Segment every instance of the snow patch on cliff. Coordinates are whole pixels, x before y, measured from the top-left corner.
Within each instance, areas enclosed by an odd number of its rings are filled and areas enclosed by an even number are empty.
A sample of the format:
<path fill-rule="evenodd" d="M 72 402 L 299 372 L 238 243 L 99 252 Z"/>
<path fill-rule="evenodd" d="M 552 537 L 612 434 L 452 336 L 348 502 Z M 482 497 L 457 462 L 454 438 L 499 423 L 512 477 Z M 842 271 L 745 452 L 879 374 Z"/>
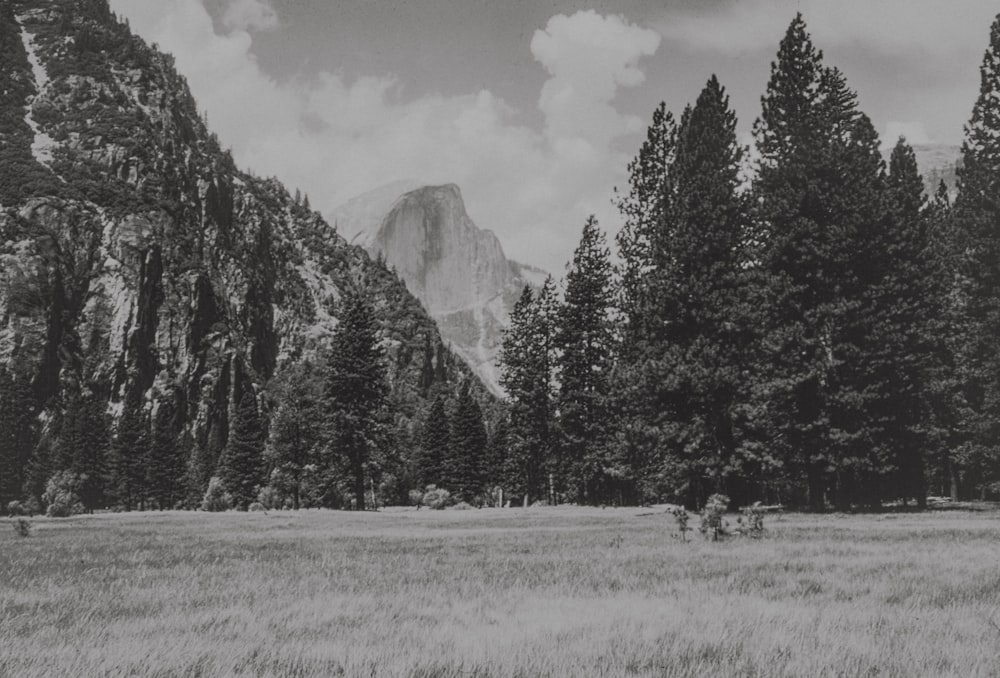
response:
<path fill-rule="evenodd" d="M 52 150 L 56 144 L 55 140 L 41 130 L 40 126 L 34 119 L 32 112 L 32 105 L 35 98 L 31 98 L 25 108 L 25 122 L 32 130 L 34 137 L 31 147 L 32 154 L 37 162 L 49 167 L 53 160 Z M 50 80 L 48 73 L 37 54 L 33 36 L 25 30 L 22 25 L 20 34 L 32 71 L 37 93 L 36 97 L 41 95 L 45 87 L 49 84 Z"/>

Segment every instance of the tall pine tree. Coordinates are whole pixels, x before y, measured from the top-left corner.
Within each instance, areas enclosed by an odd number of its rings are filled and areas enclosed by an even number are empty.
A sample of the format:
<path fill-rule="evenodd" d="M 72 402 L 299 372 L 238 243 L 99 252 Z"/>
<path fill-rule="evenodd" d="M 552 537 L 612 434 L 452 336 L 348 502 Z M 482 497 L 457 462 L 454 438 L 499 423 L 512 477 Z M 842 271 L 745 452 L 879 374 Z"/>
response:
<path fill-rule="evenodd" d="M 429 485 L 440 485 L 444 476 L 443 466 L 451 448 L 450 443 L 450 431 L 446 403 L 444 395 L 438 395 L 434 400 L 426 416 L 422 430 L 420 450 L 416 460 L 416 466 L 414 474 L 421 489 Z"/>
<path fill-rule="evenodd" d="M 593 216 L 586 223 L 567 275 L 564 302 L 559 311 L 556 344 L 559 350 L 557 366 L 560 384 L 557 405 L 560 416 L 561 441 L 557 447 L 560 461 L 556 469 L 558 487 L 579 503 L 605 501 L 613 488 L 607 473 L 611 465 L 607 455 L 609 375 L 614 345 L 610 316 L 613 303 L 612 270 L 605 238 Z"/>
<path fill-rule="evenodd" d="M 263 427 L 252 388 L 247 386 L 237 409 L 228 440 L 219 463 L 218 474 L 227 492 L 232 496 L 235 507 L 245 511 L 255 501 L 259 487 L 263 485 L 264 477 L 263 455 L 264 441 Z"/>
<path fill-rule="evenodd" d="M 379 340 L 379 328 L 372 308 L 362 290 L 350 289 L 344 295 L 342 310 L 329 354 L 326 390 L 326 405 L 332 429 L 332 441 L 335 454 L 342 455 L 347 461 L 357 510 L 365 510 L 365 484 L 368 460 L 378 444 L 381 423 L 380 414 L 386 403 L 388 388 L 384 363 L 384 353 Z"/>
<path fill-rule="evenodd" d="M 485 484 L 484 476 L 487 438 L 481 407 L 470 389 L 470 383 L 467 379 L 461 387 L 451 420 L 448 454 L 442 466 L 442 485 L 461 501 L 473 502 L 482 494 Z"/>
<path fill-rule="evenodd" d="M 959 289 L 966 317 L 966 338 L 959 357 L 968 438 L 960 454 L 969 475 L 977 478 L 976 488 L 983 496 L 991 484 L 1000 480 L 1000 343 L 996 340 L 1000 333 L 1000 208 L 996 199 L 1000 192 L 1000 15 L 991 27 L 990 42 L 980 69 L 980 92 L 967 125 L 962 150 L 963 163 L 958 175 L 958 193 L 954 208 L 955 226 L 961 254 L 959 265 L 961 280 Z"/>

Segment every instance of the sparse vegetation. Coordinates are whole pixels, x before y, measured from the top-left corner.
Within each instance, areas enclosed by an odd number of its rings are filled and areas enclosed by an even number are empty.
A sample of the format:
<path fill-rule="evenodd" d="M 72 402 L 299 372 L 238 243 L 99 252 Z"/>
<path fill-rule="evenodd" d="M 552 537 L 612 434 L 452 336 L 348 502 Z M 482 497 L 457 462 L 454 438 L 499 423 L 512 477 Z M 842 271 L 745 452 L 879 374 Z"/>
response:
<path fill-rule="evenodd" d="M 991 623 L 1000 608 L 1000 580 L 996 560 L 1000 523 L 997 512 L 940 511 L 892 516 L 787 514 L 767 527 L 771 540 L 678 541 L 671 522 L 638 515 L 639 509 L 556 508 L 459 511 L 224 513 L 142 513 L 87 516 L 68 521 L 35 519 L 35 536 L 21 541 L 8 527 L 0 538 L 0 675 L 34 678 L 69 675 L 193 676 L 197 675 L 439 677 L 736 677 L 862 676 L 963 678 L 996 675 L 999 637 Z"/>

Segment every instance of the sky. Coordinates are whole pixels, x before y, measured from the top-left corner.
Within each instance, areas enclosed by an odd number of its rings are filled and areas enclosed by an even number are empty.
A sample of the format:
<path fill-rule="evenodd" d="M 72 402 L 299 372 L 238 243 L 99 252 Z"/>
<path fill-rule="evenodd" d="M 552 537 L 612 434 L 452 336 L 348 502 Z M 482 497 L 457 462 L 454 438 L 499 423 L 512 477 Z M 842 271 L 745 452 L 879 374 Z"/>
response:
<path fill-rule="evenodd" d="M 959 143 L 978 90 L 978 69 L 998 7 L 993 0 L 443 0 L 111 0 L 112 10 L 129 21 L 134 32 L 174 55 L 212 129 L 243 167 L 308 193 L 313 207 L 325 213 L 359 194 L 399 180 L 459 184 L 472 220 L 498 234 L 509 257 L 562 275 L 588 215 L 595 214 L 611 236 L 621 225 L 612 203 L 613 188 L 627 186 L 627 165 L 640 146 L 653 109 L 662 101 L 677 114 L 695 98 L 713 72 L 727 89 L 747 142 L 780 40 L 797 11 L 802 13 L 826 63 L 841 68 L 887 145 L 903 134 L 913 143 Z"/>

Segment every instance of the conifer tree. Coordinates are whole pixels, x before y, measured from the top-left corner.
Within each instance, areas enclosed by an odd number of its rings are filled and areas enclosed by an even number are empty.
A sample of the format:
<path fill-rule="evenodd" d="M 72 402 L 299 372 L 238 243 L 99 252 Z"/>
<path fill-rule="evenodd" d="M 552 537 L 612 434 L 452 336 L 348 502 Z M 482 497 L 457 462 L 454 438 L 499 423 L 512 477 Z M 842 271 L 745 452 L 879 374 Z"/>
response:
<path fill-rule="evenodd" d="M 619 293 L 617 303 L 624 329 L 623 353 L 628 356 L 639 349 L 643 328 L 656 311 L 648 306 L 646 294 L 648 277 L 654 267 L 654 250 L 658 245 L 658 233 L 670 201 L 669 170 L 673 160 L 676 143 L 676 125 L 672 115 L 662 102 L 654 111 L 646 138 L 638 154 L 629 164 L 629 194 L 617 196 L 617 206 L 624 219 L 624 223 L 616 238 L 620 261 L 617 271 Z"/>
<path fill-rule="evenodd" d="M 508 478 L 512 485 L 508 490 L 512 494 L 519 494 L 526 503 L 541 497 L 548 489 L 548 473 L 552 472 L 554 425 L 554 344 L 556 321 L 555 285 L 549 275 L 537 297 L 526 286 L 511 315 L 510 325 L 505 331 L 500 353 L 501 385 L 506 389 L 510 405 L 510 429 L 511 441 Z"/>
<path fill-rule="evenodd" d="M 761 247 L 757 256 L 766 282 L 762 322 L 765 334 L 760 416 L 770 432 L 768 446 L 792 476 L 805 475 L 809 505 L 821 510 L 831 489 L 836 501 L 877 503 L 877 475 L 885 468 L 884 449 L 869 444 L 878 426 L 867 414 L 873 393 L 867 388 L 872 315 L 867 301 L 877 280 L 882 230 L 876 227 L 885 217 L 882 165 L 877 138 L 867 118 L 857 110 L 856 98 L 839 71 L 822 66 L 822 53 L 813 46 L 800 14 L 790 25 L 780 47 L 754 133 L 761 160 L 754 188 Z"/>
<path fill-rule="evenodd" d="M 485 475 L 487 482 L 487 489 L 492 490 L 498 487 L 502 488 L 509 485 L 506 480 L 508 458 L 509 456 L 510 435 L 508 418 L 506 412 L 502 412 L 493 425 L 488 438 L 485 469 Z"/>
<path fill-rule="evenodd" d="M 556 345 L 559 351 L 557 368 L 560 382 L 557 407 L 560 414 L 561 441 L 558 447 L 561 463 L 556 471 L 560 487 L 578 502 L 605 500 L 609 487 L 605 471 L 610 465 L 607 457 L 608 380 L 614 345 L 610 317 L 613 301 L 611 282 L 612 271 L 605 237 L 593 216 L 587 220 L 567 275 L 564 302 L 559 311 Z"/>
<path fill-rule="evenodd" d="M 234 506 L 242 510 L 247 510 L 250 504 L 255 501 L 259 487 L 263 484 L 264 474 L 263 459 L 264 437 L 262 423 L 258 412 L 255 398 L 251 387 L 247 387 L 238 406 L 228 440 L 219 463 L 218 474 L 226 490 L 232 497 Z"/>
<path fill-rule="evenodd" d="M 127 398 L 120 418 L 118 422 L 114 440 L 111 448 L 109 488 L 116 499 L 127 511 L 140 507 L 146 498 L 146 482 L 150 445 L 148 418 L 141 398 L 135 394 Z"/>
<path fill-rule="evenodd" d="M 115 471 L 115 447 L 111 448 L 111 458 L 109 459 L 110 434 L 107 415 L 102 400 L 89 394 L 77 394 L 70 399 L 63 414 L 51 471 L 68 471 L 78 476 L 80 481 L 80 500 L 89 512 L 106 504 L 108 492 L 118 498 Z"/>
<path fill-rule="evenodd" d="M 29 465 L 36 438 L 36 426 L 34 414 L 34 400 L 27 380 L 8 373 L 4 367 L 0 366 L 0 511 L 6 508 L 7 504 L 21 496 L 27 480 Z"/>
<path fill-rule="evenodd" d="M 962 153 L 963 164 L 958 173 L 958 193 L 954 208 L 955 227 L 961 253 L 959 268 L 961 277 L 959 290 L 966 318 L 966 339 L 958 359 L 966 410 L 965 415 L 968 437 L 961 451 L 962 462 L 969 475 L 977 479 L 976 487 L 983 495 L 989 484 L 1000 479 L 1000 342 L 1000 265 L 1000 207 L 996 201 L 1000 191 L 1000 14 L 991 27 L 990 42 L 980 67 L 980 91 L 969 122 L 966 127 Z"/>
<path fill-rule="evenodd" d="M 467 379 L 461 387 L 451 420 L 448 453 L 442 467 L 442 485 L 461 501 L 472 502 L 483 492 L 487 436 L 480 406 L 470 389 L 470 383 Z"/>
<path fill-rule="evenodd" d="M 450 449 L 450 431 L 445 398 L 440 394 L 433 402 L 428 411 L 422 430 L 420 450 L 415 471 L 415 475 L 421 489 L 432 484 L 441 486 L 444 475 L 443 465 Z"/>
<path fill-rule="evenodd" d="M 270 387 L 276 402 L 269 427 L 270 439 L 265 455 L 265 462 L 274 469 L 282 490 L 290 495 L 293 509 L 297 510 L 301 507 L 304 475 L 307 467 L 321 462 L 321 449 L 324 439 L 323 420 L 324 382 L 315 375 L 316 369 L 307 361 L 287 368 Z"/>
<path fill-rule="evenodd" d="M 647 395 L 658 412 L 661 447 L 668 458 L 663 460 L 663 472 L 674 475 L 673 484 L 690 505 L 700 505 L 711 492 L 726 492 L 735 503 L 748 503 L 743 467 L 747 425 L 744 412 L 749 396 L 749 373 L 754 342 L 754 312 L 749 273 L 749 222 L 744 200 L 739 194 L 739 173 L 743 152 L 736 139 L 736 119 L 721 85 L 713 75 L 701 93 L 694 107 L 686 109 L 678 131 L 675 157 L 669 170 L 673 193 L 662 222 L 648 296 L 659 315 L 650 335 L 656 340 L 653 391 Z"/>
<path fill-rule="evenodd" d="M 171 509 L 181 499 L 182 483 L 184 476 L 184 452 L 176 431 L 175 416 L 175 409 L 171 401 L 161 401 L 156 410 L 151 438 L 147 474 L 147 482 L 150 498 L 154 500 L 160 510 Z"/>
<path fill-rule="evenodd" d="M 344 455 L 350 469 L 356 510 L 365 510 L 365 481 L 368 461 L 378 442 L 381 425 L 380 414 L 385 405 L 388 391 L 384 362 L 384 352 L 379 342 L 379 328 L 372 308 L 361 290 L 349 290 L 345 293 L 342 311 L 329 354 L 326 390 L 326 408 L 331 421 L 333 446 L 335 453 Z"/>

